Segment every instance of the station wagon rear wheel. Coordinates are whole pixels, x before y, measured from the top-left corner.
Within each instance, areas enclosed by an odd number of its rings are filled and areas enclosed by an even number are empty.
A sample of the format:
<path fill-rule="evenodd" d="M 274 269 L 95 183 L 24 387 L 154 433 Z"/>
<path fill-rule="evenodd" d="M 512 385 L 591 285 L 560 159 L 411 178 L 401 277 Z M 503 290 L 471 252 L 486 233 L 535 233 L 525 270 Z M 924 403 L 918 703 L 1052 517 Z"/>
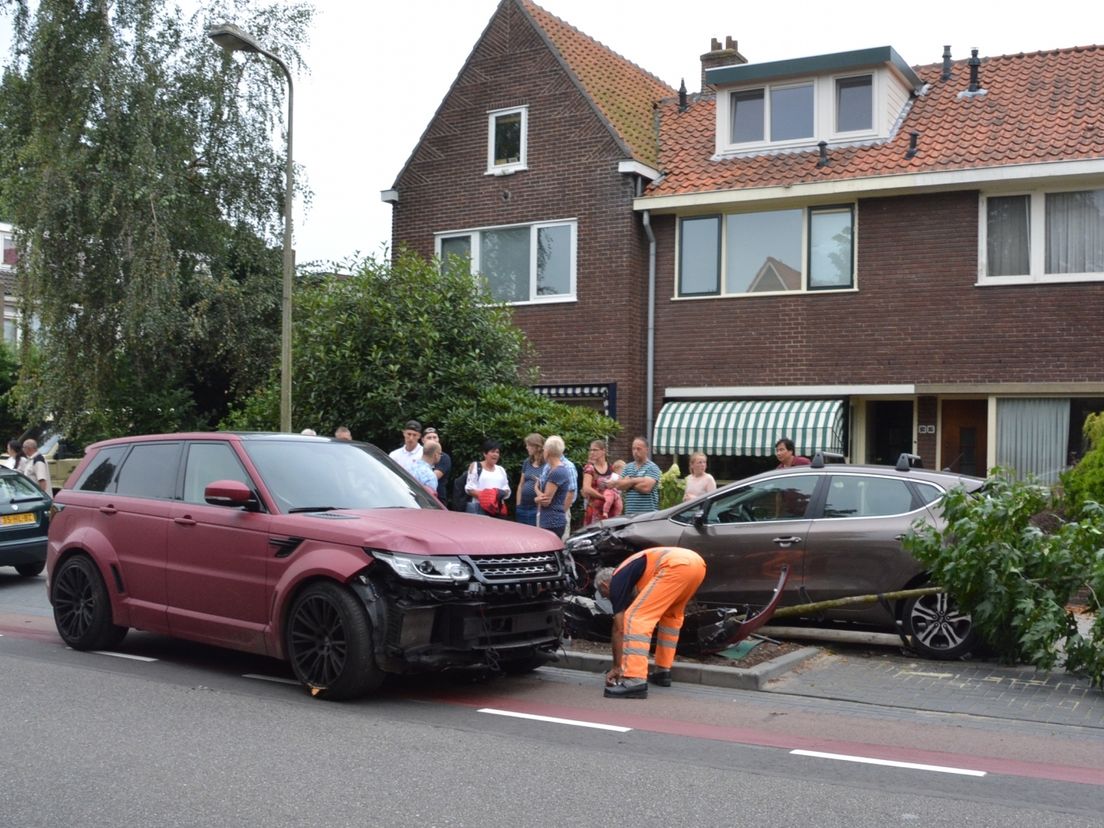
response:
<path fill-rule="evenodd" d="M 18 574 L 23 577 L 34 577 L 40 574 L 45 569 L 45 561 L 18 565 L 14 566 Z"/>
<path fill-rule="evenodd" d="M 56 627 L 62 640 L 71 648 L 77 650 L 102 650 L 116 646 L 126 634 L 127 628 L 113 624 L 111 603 L 105 584 L 95 563 L 85 555 L 75 555 L 65 560 L 52 579 L 51 600 Z"/>
<path fill-rule="evenodd" d="M 383 674 L 374 661 L 370 624 L 364 606 L 351 592 L 337 584 L 329 582 L 318 582 L 309 586 L 295 599 L 288 617 L 287 638 L 287 654 L 297 678 L 321 699 L 338 700 L 359 697 L 377 688 L 382 682 Z"/>
<path fill-rule="evenodd" d="M 920 655 L 928 659 L 947 660 L 956 659 L 970 652 L 979 643 L 970 615 L 960 610 L 953 598 L 944 592 L 910 599 L 905 603 L 903 614 L 904 628 L 912 648 Z"/>

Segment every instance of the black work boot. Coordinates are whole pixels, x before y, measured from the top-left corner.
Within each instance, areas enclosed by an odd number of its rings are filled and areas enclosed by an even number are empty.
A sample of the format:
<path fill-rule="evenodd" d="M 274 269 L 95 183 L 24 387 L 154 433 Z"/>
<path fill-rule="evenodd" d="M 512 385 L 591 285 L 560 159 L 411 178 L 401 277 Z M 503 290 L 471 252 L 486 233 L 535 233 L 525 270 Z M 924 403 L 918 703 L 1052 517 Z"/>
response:
<path fill-rule="evenodd" d="M 671 670 L 667 669 L 655 669 L 649 676 L 649 681 L 653 684 L 663 687 L 670 687 L 672 683 Z"/>
<path fill-rule="evenodd" d="M 647 698 L 648 686 L 646 679 L 634 678 L 627 678 L 613 685 L 606 686 L 604 692 L 604 696 L 608 698 L 639 699 Z"/>

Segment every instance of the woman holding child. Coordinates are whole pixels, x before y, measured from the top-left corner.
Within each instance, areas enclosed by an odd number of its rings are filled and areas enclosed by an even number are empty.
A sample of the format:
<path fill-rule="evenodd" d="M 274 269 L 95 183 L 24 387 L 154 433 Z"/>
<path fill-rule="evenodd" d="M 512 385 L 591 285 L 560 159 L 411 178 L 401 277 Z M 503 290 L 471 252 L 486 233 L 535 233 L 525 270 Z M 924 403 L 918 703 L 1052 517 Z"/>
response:
<path fill-rule="evenodd" d="M 608 451 L 606 442 L 599 438 L 590 443 L 587 463 L 583 470 L 582 493 L 586 500 L 586 507 L 583 525 L 585 526 L 606 518 L 620 515 L 623 509 L 619 492 L 614 488 L 605 488 L 612 476 L 616 480 L 617 473 L 608 460 Z"/>

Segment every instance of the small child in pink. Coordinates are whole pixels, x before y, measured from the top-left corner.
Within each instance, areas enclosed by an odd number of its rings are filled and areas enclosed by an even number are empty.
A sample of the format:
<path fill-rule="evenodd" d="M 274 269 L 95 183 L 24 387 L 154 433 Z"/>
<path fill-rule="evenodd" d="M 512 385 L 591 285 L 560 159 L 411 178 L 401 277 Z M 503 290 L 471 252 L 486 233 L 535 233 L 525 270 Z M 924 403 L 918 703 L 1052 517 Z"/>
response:
<path fill-rule="evenodd" d="M 610 464 L 611 472 L 607 477 L 599 479 L 598 488 L 603 494 L 604 503 L 602 511 L 602 518 L 616 517 L 622 513 L 623 507 L 620 492 L 615 488 L 610 487 L 609 483 L 619 480 L 622 472 L 626 465 L 625 461 L 619 459 Z"/>

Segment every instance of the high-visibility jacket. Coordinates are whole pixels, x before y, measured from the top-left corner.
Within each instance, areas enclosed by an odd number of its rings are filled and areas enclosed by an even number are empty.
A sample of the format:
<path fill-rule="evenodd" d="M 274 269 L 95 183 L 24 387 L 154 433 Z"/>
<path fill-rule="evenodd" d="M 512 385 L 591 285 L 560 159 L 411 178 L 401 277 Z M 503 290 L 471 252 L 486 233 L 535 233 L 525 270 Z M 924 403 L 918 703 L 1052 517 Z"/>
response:
<path fill-rule="evenodd" d="M 678 547 L 656 547 L 639 552 L 627 559 L 615 570 L 610 586 L 610 595 L 615 613 L 623 612 L 623 644 L 621 669 L 625 678 L 646 678 L 648 656 L 653 634 L 656 633 L 655 663 L 658 668 L 669 669 L 673 663 L 686 606 L 704 579 L 706 567 L 702 557 L 692 550 Z M 634 590 L 636 596 L 628 603 L 625 596 Z"/>

